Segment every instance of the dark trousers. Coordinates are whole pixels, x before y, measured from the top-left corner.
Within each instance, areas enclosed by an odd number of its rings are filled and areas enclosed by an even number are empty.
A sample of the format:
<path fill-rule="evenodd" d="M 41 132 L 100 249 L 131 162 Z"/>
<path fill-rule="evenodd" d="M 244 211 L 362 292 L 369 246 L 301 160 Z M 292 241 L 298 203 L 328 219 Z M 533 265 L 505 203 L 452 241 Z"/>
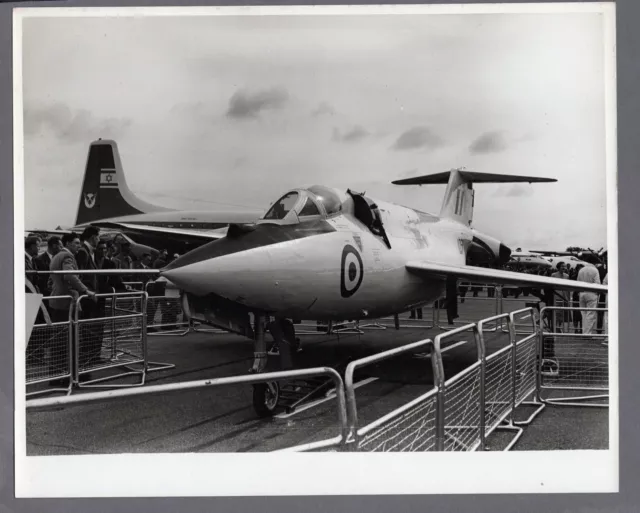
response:
<path fill-rule="evenodd" d="M 80 370 L 84 370 L 99 359 L 101 351 L 104 334 L 104 321 L 97 321 L 81 322 L 79 326 L 79 340 L 77 341 L 79 348 L 79 360 Z M 79 315 L 80 320 L 98 319 L 104 317 L 105 307 L 105 302 L 104 298 L 99 298 L 96 304 L 87 298 L 81 302 L 82 309 Z"/>

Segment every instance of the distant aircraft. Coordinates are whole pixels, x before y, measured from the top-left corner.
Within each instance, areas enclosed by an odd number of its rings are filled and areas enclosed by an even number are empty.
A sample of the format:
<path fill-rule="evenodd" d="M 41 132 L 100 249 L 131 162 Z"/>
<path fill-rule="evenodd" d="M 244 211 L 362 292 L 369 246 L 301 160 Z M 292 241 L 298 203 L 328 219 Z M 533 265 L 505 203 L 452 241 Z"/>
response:
<path fill-rule="evenodd" d="M 584 265 L 591 265 L 595 266 L 604 264 L 607 259 L 608 252 L 602 249 L 598 251 L 595 251 L 590 249 L 574 248 L 568 248 L 568 251 L 550 251 L 532 250 L 531 253 L 535 253 L 554 259 L 554 261 L 559 262 L 561 257 L 566 257 L 567 259 L 565 263 L 571 263 L 572 267 L 580 263 Z"/>
<path fill-rule="evenodd" d="M 263 321 L 267 315 L 279 319 L 293 331 L 289 320 L 355 320 L 379 318 L 431 303 L 444 295 L 447 280 L 463 279 L 474 282 L 604 292 L 605 286 L 468 265 L 469 253 L 485 251 L 486 261 L 499 265 L 509 262 L 511 251 L 505 245 L 471 227 L 474 204 L 473 183 L 555 182 L 551 179 L 454 170 L 392 182 L 399 185 L 422 184 L 447 184 L 440 214 L 436 215 L 377 200 L 349 190 L 345 192 L 318 185 L 286 192 L 255 224 L 231 225 L 226 236 L 208 243 L 175 260 L 159 272 L 182 289 L 183 308 L 189 317 L 244 335 L 255 340 L 253 372 L 263 372 L 266 363 Z"/>
<path fill-rule="evenodd" d="M 548 268 L 552 266 L 552 263 L 548 260 L 537 254 L 525 251 L 516 251 L 511 254 L 511 259 L 509 263 L 521 268 Z"/>
<path fill-rule="evenodd" d="M 211 233 L 219 238 L 224 235 L 229 224 L 255 222 L 264 211 L 260 210 L 250 211 L 188 211 L 174 210 L 147 203 L 136 196 L 127 185 L 116 141 L 99 139 L 90 144 L 83 183 L 79 200 L 75 226 L 71 230 L 80 231 L 90 225 L 120 231 L 140 243 L 159 249 L 166 249 L 171 253 L 183 253 L 211 240 Z M 190 234 L 183 232 L 178 240 L 171 237 L 173 230 L 190 229 Z M 156 180 L 153 170 L 148 169 L 148 180 Z"/>

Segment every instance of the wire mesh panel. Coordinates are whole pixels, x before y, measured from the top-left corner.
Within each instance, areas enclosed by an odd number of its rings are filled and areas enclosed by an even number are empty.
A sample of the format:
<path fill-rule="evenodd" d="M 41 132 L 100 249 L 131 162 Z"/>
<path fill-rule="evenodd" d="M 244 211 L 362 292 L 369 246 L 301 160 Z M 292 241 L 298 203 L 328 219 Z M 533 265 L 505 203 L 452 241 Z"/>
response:
<path fill-rule="evenodd" d="M 437 423 L 438 435 L 436 442 L 439 450 L 450 451 L 472 451 L 483 445 L 484 435 L 484 387 L 482 357 L 484 353 L 479 324 L 469 324 L 437 336 L 434 342 L 436 358 L 432 359 L 435 383 L 439 390 Z M 449 370 L 444 366 L 442 357 L 445 352 L 462 345 L 469 345 L 475 348 L 475 362 L 448 379 L 445 378 Z"/>
<path fill-rule="evenodd" d="M 485 413 L 486 435 L 490 434 L 512 411 L 513 401 L 513 386 L 514 386 L 512 373 L 513 359 L 513 353 L 512 346 L 508 345 L 486 358 L 485 375 Z"/>
<path fill-rule="evenodd" d="M 444 451 L 474 451 L 481 445 L 481 393 L 480 387 L 481 381 L 481 363 L 477 362 L 445 383 L 444 402 Z"/>
<path fill-rule="evenodd" d="M 146 293 L 102 294 L 97 296 L 97 302 L 93 302 L 85 296 L 79 298 L 75 321 L 75 373 L 80 387 L 132 374 L 141 374 L 143 382 L 146 371 Z M 104 376 L 98 379 L 80 380 L 81 375 L 91 372 L 122 367 L 127 367 L 128 373 Z M 134 364 L 142 364 L 142 370 L 132 370 L 126 366 Z"/>
<path fill-rule="evenodd" d="M 358 411 L 354 375 L 356 370 L 404 355 L 431 350 L 431 357 L 435 358 L 432 341 L 427 339 L 362 358 L 351 362 L 347 367 L 345 374 L 345 387 L 349 417 L 349 430 L 355 440 L 355 450 L 368 452 L 391 451 L 426 451 L 435 449 L 435 417 L 437 394 L 437 387 L 431 386 L 425 394 L 404 404 L 358 430 Z"/>
<path fill-rule="evenodd" d="M 515 370 L 514 374 L 515 384 L 515 407 L 519 405 L 536 390 L 537 384 L 537 370 L 539 333 L 538 310 L 531 307 L 510 313 L 511 321 L 514 328 L 513 339 L 512 343 L 515 345 Z"/>
<path fill-rule="evenodd" d="M 580 309 L 558 308 L 544 308 L 541 317 L 541 329 L 542 363 L 540 374 L 541 390 L 549 392 L 556 391 L 562 391 L 562 397 L 551 398 L 551 394 L 546 395 L 546 402 L 572 404 L 587 404 L 574 402 L 593 400 L 600 402 L 592 405 L 605 406 L 608 398 L 609 382 L 609 354 L 606 334 L 591 333 L 587 334 L 577 333 L 563 333 L 551 330 L 554 325 L 548 322 L 549 313 L 561 314 L 568 310 L 580 310 L 582 314 L 599 311 L 604 309 Z M 575 396 L 578 391 L 589 392 L 607 392 L 601 394 L 582 396 Z"/>
<path fill-rule="evenodd" d="M 53 318 L 59 322 L 51 322 L 52 311 L 50 307 L 51 300 L 66 300 L 70 306 L 72 297 L 68 296 L 42 297 L 42 302 L 48 313 L 46 318 L 39 313 L 37 319 L 40 323 L 34 325 L 25 350 L 25 379 L 27 387 L 40 383 L 51 381 L 55 379 L 70 378 L 72 371 L 72 361 L 71 357 L 72 351 L 72 328 L 71 319 L 68 309 L 62 312 L 66 320 L 60 321 L 54 314 Z M 27 396 L 58 390 L 69 390 L 70 386 L 70 380 L 56 389 L 44 390 L 29 392 Z"/>
<path fill-rule="evenodd" d="M 425 394 L 366 426 L 358 431 L 359 439 L 358 450 L 366 452 L 389 452 L 393 451 L 404 452 L 433 451 L 436 447 L 436 411 L 437 389 L 435 388 Z"/>
<path fill-rule="evenodd" d="M 34 326 L 27 348 L 26 380 L 27 384 L 45 381 L 69 376 L 71 372 L 70 345 L 70 322 L 54 323 Z"/>

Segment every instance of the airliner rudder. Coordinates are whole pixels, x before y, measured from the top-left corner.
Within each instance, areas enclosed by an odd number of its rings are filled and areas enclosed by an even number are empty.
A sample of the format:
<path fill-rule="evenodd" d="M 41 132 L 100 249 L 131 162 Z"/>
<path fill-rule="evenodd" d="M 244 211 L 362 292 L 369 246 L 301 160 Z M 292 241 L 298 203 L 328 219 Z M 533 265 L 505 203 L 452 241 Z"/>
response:
<path fill-rule="evenodd" d="M 91 143 L 88 152 L 83 183 L 76 218 L 76 226 L 111 218 L 154 212 L 165 212 L 171 210 L 166 208 L 150 204 L 137 197 L 127 186 L 116 141 L 100 139 Z"/>

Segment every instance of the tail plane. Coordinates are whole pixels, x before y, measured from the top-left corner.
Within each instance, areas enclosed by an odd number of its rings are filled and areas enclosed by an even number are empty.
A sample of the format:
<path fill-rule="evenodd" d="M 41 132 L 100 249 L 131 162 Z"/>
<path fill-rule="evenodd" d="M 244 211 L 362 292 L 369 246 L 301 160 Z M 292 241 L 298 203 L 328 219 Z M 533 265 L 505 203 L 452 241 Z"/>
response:
<path fill-rule="evenodd" d="M 454 220 L 466 225 L 471 225 L 473 217 L 474 197 L 473 183 L 531 183 L 556 182 L 556 179 L 525 176 L 474 172 L 464 170 L 454 169 L 454 170 L 393 181 L 394 185 L 447 184 L 440 213 L 441 218 Z"/>
<path fill-rule="evenodd" d="M 127 186 L 116 141 L 100 139 L 91 143 L 89 148 L 84 177 L 76 219 L 76 226 L 104 219 L 144 213 L 169 210 L 145 202 L 137 197 Z"/>

